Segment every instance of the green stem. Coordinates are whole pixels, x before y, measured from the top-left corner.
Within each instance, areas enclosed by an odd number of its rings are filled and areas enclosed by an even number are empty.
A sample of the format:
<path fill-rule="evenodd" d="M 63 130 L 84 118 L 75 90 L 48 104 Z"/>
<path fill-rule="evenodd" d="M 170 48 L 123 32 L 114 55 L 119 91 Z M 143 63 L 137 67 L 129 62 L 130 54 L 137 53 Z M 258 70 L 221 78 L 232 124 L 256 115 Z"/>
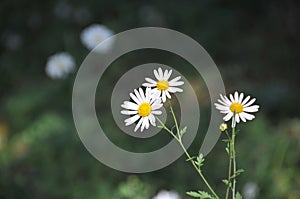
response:
<path fill-rule="evenodd" d="M 233 183 L 232 194 L 232 198 L 235 199 L 236 185 L 236 159 L 235 144 L 235 138 L 236 134 L 235 131 L 235 127 L 232 127 L 232 134 L 231 147 L 232 153 L 233 169 L 233 176 L 234 174 Z"/>
<path fill-rule="evenodd" d="M 228 183 L 232 182 L 231 181 L 230 177 L 231 178 L 232 163 L 231 151 L 231 147 L 229 147 L 229 160 L 228 175 Z M 226 195 L 225 199 L 228 199 L 229 195 L 230 184 L 228 184 L 227 187 L 226 191 Z M 230 140 L 230 145 L 231 143 L 231 138 Z"/>

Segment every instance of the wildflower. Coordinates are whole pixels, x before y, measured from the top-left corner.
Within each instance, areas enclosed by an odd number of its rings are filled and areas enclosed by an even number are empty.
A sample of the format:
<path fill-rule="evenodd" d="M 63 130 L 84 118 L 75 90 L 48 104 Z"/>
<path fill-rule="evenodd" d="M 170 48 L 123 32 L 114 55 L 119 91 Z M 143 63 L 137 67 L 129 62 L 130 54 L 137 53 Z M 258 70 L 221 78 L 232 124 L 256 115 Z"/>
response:
<path fill-rule="evenodd" d="M 247 120 L 252 120 L 256 117 L 252 114 L 248 113 L 253 113 L 258 111 L 259 107 L 258 105 L 252 105 L 255 101 L 256 99 L 254 98 L 250 100 L 250 96 L 247 96 L 244 100 L 244 95 L 245 94 L 236 92 L 235 91 L 234 96 L 230 93 L 229 98 L 224 95 L 220 95 L 221 99 L 222 100 L 218 99 L 218 102 L 221 104 L 215 103 L 216 108 L 222 113 L 227 115 L 222 119 L 225 121 L 229 121 L 232 117 L 232 127 L 236 127 L 236 123 L 239 123 L 241 119 L 244 123 Z"/>
<path fill-rule="evenodd" d="M 160 191 L 155 197 L 152 198 L 155 199 L 180 199 L 180 198 L 179 194 L 174 191 L 169 191 L 164 190 Z"/>
<path fill-rule="evenodd" d="M 160 67 L 158 70 L 154 70 L 154 74 L 157 80 L 154 80 L 150 78 L 146 78 L 144 79 L 148 82 L 147 83 L 143 83 L 143 86 L 148 87 L 156 87 L 152 90 L 154 90 L 154 92 L 158 92 L 162 98 L 162 101 L 165 102 L 167 96 L 170 100 L 171 98 L 170 92 L 171 93 L 180 92 L 184 91 L 182 89 L 177 87 L 182 85 L 185 83 L 182 81 L 177 81 L 181 79 L 181 76 L 179 76 L 169 81 L 169 79 L 172 73 L 172 70 L 165 70 L 164 73 Z"/>
<path fill-rule="evenodd" d="M 75 66 L 75 62 L 72 56 L 69 54 L 65 52 L 62 52 L 49 57 L 46 66 L 46 74 L 53 79 L 62 78 L 66 77 L 66 75 L 74 70 Z"/>
<path fill-rule="evenodd" d="M 138 128 L 142 127 L 141 128 L 141 133 L 144 129 L 144 128 L 148 129 L 149 127 L 149 122 L 154 126 L 156 126 L 155 119 L 154 115 L 159 115 L 163 113 L 161 112 L 163 111 L 157 110 L 163 106 L 161 102 L 161 98 L 156 94 L 156 95 L 152 92 L 150 88 L 146 88 L 145 94 L 142 88 L 139 88 L 134 90 L 134 94 L 130 92 L 130 97 L 135 102 L 126 101 L 125 100 L 121 106 L 121 107 L 128 110 L 122 110 L 121 113 L 125 115 L 129 115 L 132 116 L 124 121 L 126 126 L 130 125 L 137 121 L 139 121 L 138 122 L 134 130 L 136 132 Z"/>
<path fill-rule="evenodd" d="M 222 132 L 226 131 L 228 127 L 226 123 L 222 123 L 219 128 Z"/>
<path fill-rule="evenodd" d="M 243 195 L 244 198 L 247 199 L 255 199 L 257 197 L 259 190 L 258 185 L 256 183 L 252 182 L 247 182 L 244 186 L 242 191 Z"/>
<path fill-rule="evenodd" d="M 114 34 L 112 30 L 103 25 L 95 24 L 84 29 L 80 35 L 82 43 L 90 50 L 92 50 L 95 48 L 95 52 L 96 51 L 99 53 L 105 53 L 111 49 L 114 42 L 113 40 L 109 40 L 109 42 L 107 42 L 96 48 L 97 45 L 106 39 L 110 37 Z"/>

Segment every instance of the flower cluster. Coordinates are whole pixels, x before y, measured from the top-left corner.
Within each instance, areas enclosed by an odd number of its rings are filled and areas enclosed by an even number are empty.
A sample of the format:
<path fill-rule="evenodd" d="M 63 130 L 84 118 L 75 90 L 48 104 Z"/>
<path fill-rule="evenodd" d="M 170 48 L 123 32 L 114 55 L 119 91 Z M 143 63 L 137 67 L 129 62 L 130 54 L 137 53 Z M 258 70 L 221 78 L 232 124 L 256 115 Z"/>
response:
<path fill-rule="evenodd" d="M 125 115 L 129 115 L 130 117 L 124 121 L 126 126 L 130 125 L 137 122 L 134 131 L 136 132 L 140 127 L 141 133 L 144 129 L 148 129 L 150 125 L 156 126 L 156 122 L 155 115 L 159 115 L 163 112 L 159 110 L 163 105 L 167 98 L 171 99 L 170 93 L 180 92 L 184 91 L 176 86 L 182 86 L 185 83 L 182 81 L 178 81 L 182 78 L 179 76 L 169 81 L 173 70 L 167 70 L 163 71 L 160 67 L 158 70 L 154 70 L 154 75 L 156 80 L 147 77 L 145 78 L 146 82 L 141 85 L 147 89 L 143 89 L 142 87 L 134 90 L 134 92 L 129 94 L 131 101 L 124 101 L 121 107 L 125 109 L 120 112 Z"/>

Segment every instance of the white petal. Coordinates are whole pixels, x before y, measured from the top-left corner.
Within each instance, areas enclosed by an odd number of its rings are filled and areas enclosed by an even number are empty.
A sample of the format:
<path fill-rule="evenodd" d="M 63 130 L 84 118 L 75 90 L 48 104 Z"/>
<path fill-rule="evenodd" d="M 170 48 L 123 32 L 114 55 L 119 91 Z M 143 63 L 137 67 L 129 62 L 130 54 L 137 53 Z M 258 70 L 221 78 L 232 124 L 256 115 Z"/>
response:
<path fill-rule="evenodd" d="M 253 98 L 253 99 L 249 101 L 249 102 L 244 105 L 245 108 L 253 104 L 256 100 L 256 98 Z"/>
<path fill-rule="evenodd" d="M 252 105 L 254 106 L 246 107 L 242 110 L 246 112 L 252 112 L 250 113 L 254 112 L 257 112 L 259 107 L 258 105 Z"/>
<path fill-rule="evenodd" d="M 129 94 L 132 100 L 138 104 L 139 104 L 143 103 L 132 93 Z"/>
<path fill-rule="evenodd" d="M 238 124 L 240 121 L 240 119 L 239 114 L 235 114 L 235 120 Z"/>
<path fill-rule="evenodd" d="M 153 110 L 151 113 L 155 115 L 161 115 L 162 113 L 162 111 L 157 110 Z"/>
<path fill-rule="evenodd" d="M 140 107 L 136 104 L 132 102 L 128 101 L 124 101 L 122 105 L 120 106 L 123 107 L 125 109 L 134 110 L 138 110 L 138 107 Z"/>
<path fill-rule="evenodd" d="M 171 83 L 175 82 L 181 79 L 181 76 L 179 76 L 175 78 L 168 82 Z"/>
<path fill-rule="evenodd" d="M 151 109 L 152 107 L 152 110 L 156 110 L 161 108 L 163 105 L 164 104 L 156 104 L 152 105 Z"/>
<path fill-rule="evenodd" d="M 165 91 L 162 91 L 162 101 L 165 102 L 166 100 L 166 96 Z"/>
<path fill-rule="evenodd" d="M 139 112 L 135 110 L 131 111 L 126 110 L 122 110 L 121 113 L 125 115 L 133 115 L 138 113 Z"/>
<path fill-rule="evenodd" d="M 236 102 L 240 101 L 239 100 L 239 95 L 237 91 L 235 91 L 234 96 L 235 103 Z"/>
<path fill-rule="evenodd" d="M 157 70 L 154 69 L 154 74 L 157 80 L 160 80 L 159 75 L 157 71 Z"/>
<path fill-rule="evenodd" d="M 180 86 L 184 84 L 184 82 L 182 81 L 178 81 L 176 82 L 169 82 L 169 86 Z"/>
<path fill-rule="evenodd" d="M 168 91 L 172 93 L 179 92 L 183 92 L 183 90 L 179 88 L 174 87 L 170 87 L 169 86 Z"/>
<path fill-rule="evenodd" d="M 230 106 L 230 104 L 228 104 L 225 102 L 219 99 L 218 98 L 218 102 L 225 106 Z"/>
<path fill-rule="evenodd" d="M 142 86 L 147 87 L 155 87 L 156 85 L 157 84 L 149 83 L 143 83 Z"/>
<path fill-rule="evenodd" d="M 155 126 L 156 126 L 155 120 L 156 122 L 154 115 L 152 114 L 149 115 L 149 120 L 152 125 Z"/>
<path fill-rule="evenodd" d="M 138 115 L 134 115 L 134 116 L 127 119 L 125 121 L 126 125 L 125 123 L 126 126 L 130 125 L 136 121 L 141 117 L 137 114 Z"/>
<path fill-rule="evenodd" d="M 147 101 L 146 100 L 145 94 L 142 88 L 139 88 L 140 97 L 141 97 L 143 101 Z"/>
<path fill-rule="evenodd" d="M 231 102 L 235 102 L 234 98 L 232 94 L 229 95 Z"/>
<path fill-rule="evenodd" d="M 171 99 L 171 97 L 170 93 L 166 90 L 165 92 L 167 97 L 170 99 Z"/>
<path fill-rule="evenodd" d="M 162 80 L 163 78 L 163 72 L 161 68 L 160 69 L 159 67 L 158 72 L 160 79 L 158 80 Z"/>
<path fill-rule="evenodd" d="M 229 110 L 229 107 L 227 106 L 220 105 L 215 103 L 216 109 L 221 110 Z"/>
<path fill-rule="evenodd" d="M 145 78 L 146 82 L 147 80 L 148 82 L 156 85 L 157 83 L 157 81 L 153 80 L 150 78 Z"/>
<path fill-rule="evenodd" d="M 143 101 L 143 100 L 140 95 L 140 94 L 137 89 L 134 89 L 134 91 L 135 95 L 140 102 L 141 104 Z"/>
<path fill-rule="evenodd" d="M 248 101 L 250 98 L 250 96 L 248 96 L 243 100 L 242 105 L 245 105 Z"/>
<path fill-rule="evenodd" d="M 168 70 L 165 70 L 163 76 L 163 80 L 166 80 L 166 78 L 168 74 Z"/>
<path fill-rule="evenodd" d="M 145 117 L 146 125 L 146 129 L 148 129 L 150 125 L 149 124 L 149 117 Z"/>
<path fill-rule="evenodd" d="M 141 125 L 143 121 L 143 118 L 141 118 L 137 124 L 134 130 L 135 133 L 137 130 Z"/>
<path fill-rule="evenodd" d="M 220 94 L 220 96 L 224 103 L 226 103 L 229 107 L 231 105 L 231 101 L 224 95 L 224 96 Z"/>
<path fill-rule="evenodd" d="M 230 112 L 222 119 L 225 121 L 226 121 L 230 120 L 233 115 L 233 114 L 234 113 Z"/>
<path fill-rule="evenodd" d="M 165 80 L 168 81 L 172 73 L 172 70 L 170 70 L 168 74 L 167 75 L 166 77 L 165 75 Z"/>
<path fill-rule="evenodd" d="M 243 93 L 240 93 L 240 96 L 238 102 L 239 103 L 241 104 L 243 99 L 244 95 Z"/>
<path fill-rule="evenodd" d="M 254 119 L 256 117 L 254 115 L 243 112 L 241 113 L 240 113 L 245 119 L 250 120 Z"/>
<path fill-rule="evenodd" d="M 244 122 L 246 122 L 246 118 L 240 113 L 239 115 L 240 119 Z"/>

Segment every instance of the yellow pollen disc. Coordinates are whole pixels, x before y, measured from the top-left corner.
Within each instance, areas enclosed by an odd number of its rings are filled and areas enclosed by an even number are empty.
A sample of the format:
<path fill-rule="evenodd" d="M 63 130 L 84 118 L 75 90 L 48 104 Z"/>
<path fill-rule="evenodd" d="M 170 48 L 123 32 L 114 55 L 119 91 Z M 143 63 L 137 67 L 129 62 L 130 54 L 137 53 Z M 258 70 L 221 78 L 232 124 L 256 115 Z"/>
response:
<path fill-rule="evenodd" d="M 160 80 L 157 84 L 157 89 L 160 90 L 167 90 L 169 86 L 169 85 L 168 81 L 162 80 Z"/>
<path fill-rule="evenodd" d="M 144 117 L 148 116 L 151 112 L 151 105 L 148 103 L 143 103 L 139 106 L 138 111 L 139 115 L 143 117 Z"/>
<path fill-rule="evenodd" d="M 243 112 L 243 106 L 239 103 L 232 103 L 230 106 L 230 110 L 234 113 L 238 113 L 236 114 Z"/>

